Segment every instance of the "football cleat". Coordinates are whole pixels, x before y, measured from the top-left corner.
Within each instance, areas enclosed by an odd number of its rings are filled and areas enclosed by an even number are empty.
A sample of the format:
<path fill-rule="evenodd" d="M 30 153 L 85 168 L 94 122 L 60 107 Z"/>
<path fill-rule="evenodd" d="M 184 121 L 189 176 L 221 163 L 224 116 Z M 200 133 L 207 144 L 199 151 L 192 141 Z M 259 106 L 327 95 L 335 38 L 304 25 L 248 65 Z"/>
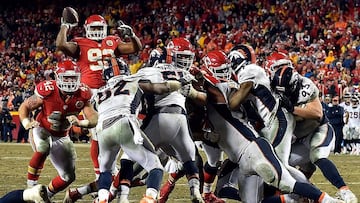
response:
<path fill-rule="evenodd" d="M 214 195 L 215 194 L 211 192 L 209 193 L 204 193 L 203 195 L 203 199 L 205 203 L 225 203 L 225 201 L 221 199 Z"/>
<path fill-rule="evenodd" d="M 346 203 L 342 200 L 333 198 L 326 193 L 324 193 L 326 194 L 322 197 L 321 202 L 318 203 Z"/>
<path fill-rule="evenodd" d="M 66 191 L 65 197 L 63 201 L 63 203 L 73 203 L 82 198 L 82 196 L 78 191 L 76 188 L 71 188 Z"/>
<path fill-rule="evenodd" d="M 199 191 L 200 190 L 192 190 L 191 188 L 191 196 L 190 194 L 191 202 L 194 203 L 205 203 Z"/>
<path fill-rule="evenodd" d="M 144 196 L 140 201 L 140 203 L 156 203 L 157 201 L 153 198 L 149 196 Z"/>
<path fill-rule="evenodd" d="M 168 181 L 166 181 L 166 182 L 162 187 L 160 190 L 160 192 L 159 203 L 165 203 L 168 199 L 170 194 L 173 190 L 175 186 L 175 183 L 171 183 Z"/>
<path fill-rule="evenodd" d="M 352 191 L 347 188 L 346 189 L 342 189 L 338 190 L 337 194 L 336 192 L 336 197 L 339 199 L 343 200 L 346 203 L 357 203 L 358 201 L 357 197 L 354 195 Z"/>

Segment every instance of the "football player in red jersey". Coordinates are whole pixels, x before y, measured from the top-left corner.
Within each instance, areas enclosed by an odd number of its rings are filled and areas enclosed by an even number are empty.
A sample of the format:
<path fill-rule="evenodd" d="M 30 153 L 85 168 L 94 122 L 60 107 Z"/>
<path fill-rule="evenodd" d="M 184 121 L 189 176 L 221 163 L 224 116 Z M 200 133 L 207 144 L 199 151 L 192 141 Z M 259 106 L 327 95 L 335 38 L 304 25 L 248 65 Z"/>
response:
<path fill-rule="evenodd" d="M 75 180 L 75 163 L 76 153 L 72 142 L 68 134 L 69 128 L 73 125 L 86 128 L 96 127 L 98 116 L 90 101 L 92 95 L 90 89 L 84 84 L 80 82 L 80 71 L 76 63 L 70 60 L 64 60 L 63 62 L 59 62 L 55 71 L 55 80 L 47 80 L 40 83 L 36 86 L 35 94 L 25 100 L 21 105 L 19 109 L 19 117 L 21 122 L 25 129 L 30 129 L 30 138 L 32 147 L 34 151 L 28 167 L 28 176 L 27 185 L 31 187 L 38 184 L 38 180 L 44 165 L 45 160 L 49 156 L 54 167 L 59 175 L 52 179 L 47 188 L 47 192 L 50 199 L 55 194 L 63 190 Z M 40 110 L 35 119 L 31 121 L 28 114 L 35 110 Z M 82 111 L 86 119 L 80 120 L 76 117 Z"/>
<path fill-rule="evenodd" d="M 97 89 L 106 84 L 102 78 L 102 69 L 107 66 L 107 59 L 126 54 L 132 54 L 142 49 L 142 45 L 139 39 L 135 34 L 130 26 L 123 24 L 118 27 L 121 37 L 129 39 L 128 42 L 123 42 L 119 36 L 107 35 L 107 24 L 104 18 L 99 15 L 91 15 L 86 20 L 84 26 L 86 37 L 76 37 L 71 41 L 67 41 L 67 35 L 70 28 L 77 24 L 63 23 L 57 36 L 56 43 L 57 48 L 67 55 L 76 58 L 81 71 L 81 81 L 90 87 L 94 95 L 96 93 Z M 97 180 L 100 173 L 99 169 L 98 154 L 98 143 L 94 128 L 89 131 L 92 135 L 90 152 Z M 69 190 L 65 199 L 72 199 L 66 202 L 73 202 L 80 198 L 83 195 L 97 191 L 94 182 L 77 190 Z"/>

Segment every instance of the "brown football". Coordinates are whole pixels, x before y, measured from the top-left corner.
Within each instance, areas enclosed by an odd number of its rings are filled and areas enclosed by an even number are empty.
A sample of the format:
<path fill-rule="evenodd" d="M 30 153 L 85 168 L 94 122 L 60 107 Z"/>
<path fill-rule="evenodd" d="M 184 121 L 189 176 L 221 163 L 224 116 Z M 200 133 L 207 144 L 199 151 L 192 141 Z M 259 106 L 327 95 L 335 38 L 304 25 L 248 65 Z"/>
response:
<path fill-rule="evenodd" d="M 74 8 L 70 7 L 66 7 L 63 9 L 62 16 L 65 23 L 69 23 L 71 24 L 78 23 L 79 21 L 79 17 L 77 12 Z"/>

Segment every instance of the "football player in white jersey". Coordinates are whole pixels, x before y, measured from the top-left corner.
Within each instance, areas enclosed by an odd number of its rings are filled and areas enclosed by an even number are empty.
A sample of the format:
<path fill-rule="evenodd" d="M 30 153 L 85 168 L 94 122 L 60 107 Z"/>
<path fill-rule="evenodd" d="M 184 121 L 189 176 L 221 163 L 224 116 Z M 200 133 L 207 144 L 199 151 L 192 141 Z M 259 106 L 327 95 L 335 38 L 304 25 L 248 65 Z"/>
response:
<path fill-rule="evenodd" d="M 350 135 L 350 134 L 346 132 L 348 128 L 347 123 L 346 125 L 347 115 L 349 114 L 345 113 L 352 109 L 351 98 L 352 98 L 351 93 L 347 92 L 346 92 L 343 97 L 343 100 L 339 105 L 343 107 L 344 109 L 344 127 L 342 128 L 343 132 L 343 140 L 341 152 L 343 154 L 349 153 L 351 150 L 351 142 L 350 144 L 351 137 L 347 136 Z"/>
<path fill-rule="evenodd" d="M 185 105 L 185 97 L 178 92 L 172 92 L 172 93 L 160 95 L 148 94 L 146 96 L 146 102 L 148 107 L 146 118 L 144 119 L 142 128 L 149 137 L 156 148 L 161 148 L 166 154 L 179 160 L 182 164 L 189 184 L 192 202 L 203 202 L 200 191 L 199 170 L 195 163 L 195 156 L 196 150 L 195 145 L 191 137 L 187 119 L 187 115 Z M 188 71 L 193 62 L 194 54 L 192 46 L 190 42 L 184 38 L 173 38 L 168 44 L 166 48 L 166 59 L 165 63 L 161 63 L 161 60 L 156 62 L 156 56 L 150 58 L 151 63 L 155 63 L 153 67 L 159 69 L 162 74 L 163 78 L 171 80 L 179 76 L 184 77 L 188 76 L 193 77 Z M 152 69 L 152 67 L 145 67 L 139 70 L 147 72 Z M 160 192 L 160 201 L 164 202 L 166 198 Z"/>
<path fill-rule="evenodd" d="M 280 106 L 279 100 L 271 89 L 269 76 L 264 69 L 256 64 L 253 59 L 254 51 L 250 45 L 241 44 L 241 45 L 236 46 L 230 51 L 229 56 L 231 63 L 231 67 L 235 74 L 239 88 L 229 99 L 229 104 L 230 108 L 236 110 L 244 101 L 249 100 L 254 105 L 255 110 L 263 121 L 264 127 L 260 130 L 259 134 L 271 143 L 278 157 L 296 180 L 303 182 L 308 182 L 306 178 L 302 172 L 288 164 L 288 159 L 290 154 L 292 137 L 294 128 L 293 115 Z"/>
<path fill-rule="evenodd" d="M 143 132 L 141 131 L 137 116 L 140 108 L 141 97 L 144 92 L 150 92 L 156 94 L 162 94 L 172 92 L 177 90 L 181 87 L 181 83 L 175 80 L 171 81 L 164 81 L 159 71 L 143 72 L 128 76 L 129 71 L 126 67 L 122 67 L 116 60 L 109 68 L 104 70 L 103 74 L 107 82 L 105 86 L 101 87 L 94 97 L 99 116 L 98 123 L 96 130 L 98 135 L 99 147 L 99 156 L 100 170 L 98 198 L 98 202 L 108 202 L 110 185 L 111 185 L 112 176 L 111 172 L 114 167 L 119 150 L 122 149 L 128 155 L 130 159 L 139 163 L 142 167 L 148 171 L 149 175 L 147 183 L 147 188 L 145 196 L 140 202 L 156 202 L 163 174 L 163 168 L 158 157 L 154 152 L 153 146 Z"/>
<path fill-rule="evenodd" d="M 259 175 L 266 183 L 278 188 L 285 193 L 291 193 L 293 192 L 298 194 L 320 202 L 343 202 L 337 201 L 310 184 L 297 182 L 291 175 L 275 154 L 271 145 L 267 140 L 259 136 L 253 128 L 248 122 L 240 106 L 234 111 L 229 110 L 228 99 L 233 90 L 237 90 L 237 84 L 231 83 L 221 82 L 220 78 L 214 77 L 218 75 L 222 77 L 227 74 L 229 79 L 231 71 L 224 66 L 222 66 L 215 70 L 205 70 L 203 85 L 206 92 L 201 92 L 197 91 L 191 86 L 186 85 L 182 87 L 181 92 L 186 96 L 204 104 L 208 110 L 208 118 L 212 125 L 213 132 L 219 134 L 217 143 L 221 149 L 225 152 L 231 161 L 238 164 L 241 172 L 240 176 L 241 184 L 240 193 L 241 199 L 247 202 L 260 202 L 262 197 L 257 194 L 254 194 L 255 188 L 247 184 L 247 178 L 252 175 Z M 271 197 L 270 199 L 264 200 L 261 202 L 282 202 L 281 197 Z"/>
<path fill-rule="evenodd" d="M 351 151 L 350 154 L 355 155 L 359 155 L 360 153 L 360 111 L 359 98 L 354 95 L 352 95 L 351 100 L 351 108 L 347 108 L 347 109 L 344 116 L 345 118 L 345 125 L 343 129 L 344 135 L 344 139 L 348 140 L 349 143 L 351 147 Z"/>
<path fill-rule="evenodd" d="M 300 166 L 301 169 L 309 178 L 316 169 L 315 165 L 319 167 L 325 177 L 338 189 L 337 196 L 341 199 L 348 203 L 353 203 L 357 202 L 357 198 L 350 190 L 339 173 L 335 165 L 328 158 L 335 142 L 334 133 L 332 128 L 323 112 L 321 103 L 318 96 L 319 91 L 315 84 L 308 78 L 302 76 L 293 69 L 293 67 L 286 64 L 281 64 L 273 69 L 272 82 L 273 89 L 276 89 L 281 96 L 282 103 L 289 111 L 293 113 L 296 118 L 296 126 L 295 130 L 296 142 L 292 145 L 291 152 L 291 156 L 289 162 L 292 166 Z"/>

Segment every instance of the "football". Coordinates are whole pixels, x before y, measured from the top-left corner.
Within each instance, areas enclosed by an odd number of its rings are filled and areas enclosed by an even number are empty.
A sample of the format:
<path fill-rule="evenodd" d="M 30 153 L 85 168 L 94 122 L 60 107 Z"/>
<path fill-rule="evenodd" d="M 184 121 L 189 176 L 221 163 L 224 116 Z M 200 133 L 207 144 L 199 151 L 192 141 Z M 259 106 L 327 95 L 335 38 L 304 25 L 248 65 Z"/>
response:
<path fill-rule="evenodd" d="M 73 24 L 77 24 L 79 21 L 79 17 L 77 12 L 74 8 L 70 7 L 65 7 L 63 10 L 62 14 L 63 22 L 66 23 Z"/>

